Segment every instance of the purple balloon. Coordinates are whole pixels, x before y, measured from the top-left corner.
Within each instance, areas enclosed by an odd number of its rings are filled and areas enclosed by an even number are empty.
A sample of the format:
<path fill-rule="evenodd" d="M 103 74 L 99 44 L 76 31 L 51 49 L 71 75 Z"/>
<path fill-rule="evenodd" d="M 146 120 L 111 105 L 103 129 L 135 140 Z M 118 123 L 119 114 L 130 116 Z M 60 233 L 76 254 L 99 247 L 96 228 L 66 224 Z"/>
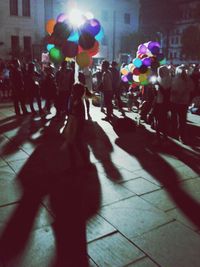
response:
<path fill-rule="evenodd" d="M 95 36 L 100 32 L 101 28 L 100 22 L 96 19 L 88 19 L 90 20 L 86 20 L 86 21 L 81 28 L 81 32 L 85 32 L 91 34 L 93 36 Z"/>
<path fill-rule="evenodd" d="M 151 58 L 148 57 L 143 59 L 142 60 L 143 65 L 148 67 L 151 66 Z"/>
<path fill-rule="evenodd" d="M 142 46 L 141 44 L 138 48 L 138 52 L 142 54 L 146 54 L 147 50 L 147 47 L 146 46 L 142 44 Z"/>
<path fill-rule="evenodd" d="M 67 15 L 64 13 L 62 13 L 58 15 L 56 21 L 59 22 L 63 22 L 67 19 Z"/>
<path fill-rule="evenodd" d="M 148 48 L 150 50 L 150 52 L 153 47 L 157 47 L 160 48 L 160 44 L 157 42 L 155 42 L 151 41 L 150 43 L 149 41 Z"/>
<path fill-rule="evenodd" d="M 123 82 L 128 82 L 128 80 L 127 75 L 123 75 L 122 74 L 121 79 Z"/>

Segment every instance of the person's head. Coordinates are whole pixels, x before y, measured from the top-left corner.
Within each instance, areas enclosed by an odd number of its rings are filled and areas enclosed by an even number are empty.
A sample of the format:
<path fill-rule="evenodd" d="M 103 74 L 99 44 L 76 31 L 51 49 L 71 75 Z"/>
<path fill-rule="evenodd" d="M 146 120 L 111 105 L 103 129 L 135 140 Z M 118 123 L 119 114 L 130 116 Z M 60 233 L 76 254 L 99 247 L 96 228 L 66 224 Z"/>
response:
<path fill-rule="evenodd" d="M 77 100 L 82 98 L 85 92 L 85 88 L 83 84 L 79 83 L 75 83 L 72 88 L 72 94 L 71 92 L 73 100 Z"/>
<path fill-rule="evenodd" d="M 63 61 L 61 64 L 61 69 L 66 69 L 67 67 L 67 61 Z"/>
<path fill-rule="evenodd" d="M 186 67 L 181 65 L 181 66 L 176 67 L 176 73 L 175 71 L 176 76 L 182 78 L 182 79 L 186 79 L 187 77 L 187 72 Z"/>
<path fill-rule="evenodd" d="M 159 76 L 161 79 L 166 77 L 170 76 L 170 72 L 169 68 L 165 65 L 161 66 L 157 69 L 158 78 Z"/>
<path fill-rule="evenodd" d="M 116 68 L 118 65 L 119 64 L 115 61 L 111 61 L 113 62 L 111 64 L 112 68 Z"/>
<path fill-rule="evenodd" d="M 105 71 L 109 69 L 109 65 L 110 65 L 108 61 L 107 60 L 103 60 L 101 64 L 102 71 Z"/>
<path fill-rule="evenodd" d="M 20 63 L 19 59 L 15 58 L 16 59 L 13 59 L 11 63 L 12 63 L 12 64 L 15 68 L 19 68 L 20 67 Z"/>

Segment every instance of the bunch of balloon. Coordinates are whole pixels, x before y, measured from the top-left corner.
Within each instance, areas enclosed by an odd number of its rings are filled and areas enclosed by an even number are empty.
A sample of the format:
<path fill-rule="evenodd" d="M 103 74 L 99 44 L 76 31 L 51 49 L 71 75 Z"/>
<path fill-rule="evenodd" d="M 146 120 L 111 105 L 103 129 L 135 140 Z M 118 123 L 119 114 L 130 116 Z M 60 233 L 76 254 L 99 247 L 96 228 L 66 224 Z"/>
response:
<path fill-rule="evenodd" d="M 164 56 L 160 51 L 160 45 L 158 42 L 150 41 L 147 43 L 145 43 L 138 46 L 138 50 L 137 51 L 136 56 L 131 63 L 125 66 L 121 69 L 121 73 L 122 75 L 121 77 L 122 81 L 127 82 L 134 87 L 140 85 L 148 85 L 151 78 L 152 77 L 159 66 L 166 64 L 166 60 Z"/>
<path fill-rule="evenodd" d="M 59 63 L 65 60 L 75 59 L 76 63 L 82 68 L 90 66 L 92 63 L 92 57 L 96 55 L 99 51 L 99 43 L 102 39 L 104 35 L 104 31 L 98 20 L 94 18 L 88 18 L 82 14 L 83 22 L 79 27 L 74 27 L 70 20 L 68 15 L 62 13 L 57 16 L 56 20 L 51 18 L 46 25 L 46 30 L 49 35 L 48 36 L 46 41 L 47 43 L 47 49 L 49 52 L 50 60 L 54 63 Z"/>

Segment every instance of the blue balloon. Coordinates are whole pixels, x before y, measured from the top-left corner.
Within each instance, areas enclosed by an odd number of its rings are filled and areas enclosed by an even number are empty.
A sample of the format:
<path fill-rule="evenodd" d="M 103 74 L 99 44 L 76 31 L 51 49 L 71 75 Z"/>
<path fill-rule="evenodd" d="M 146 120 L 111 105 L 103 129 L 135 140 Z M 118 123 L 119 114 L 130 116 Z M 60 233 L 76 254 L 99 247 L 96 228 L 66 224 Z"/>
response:
<path fill-rule="evenodd" d="M 142 62 L 141 59 L 137 58 L 134 58 L 136 59 L 132 59 L 134 60 L 132 61 L 135 67 L 140 68 L 142 66 Z"/>
<path fill-rule="evenodd" d="M 67 39 L 69 41 L 76 42 L 77 44 L 80 36 L 80 35 L 78 31 L 72 31 L 70 35 Z"/>
<path fill-rule="evenodd" d="M 102 27 L 101 28 L 99 32 L 95 37 L 96 40 L 100 42 L 101 41 L 103 40 L 104 35 L 104 31 Z"/>
<path fill-rule="evenodd" d="M 48 44 L 47 47 L 48 52 L 49 51 L 56 46 L 53 44 Z"/>

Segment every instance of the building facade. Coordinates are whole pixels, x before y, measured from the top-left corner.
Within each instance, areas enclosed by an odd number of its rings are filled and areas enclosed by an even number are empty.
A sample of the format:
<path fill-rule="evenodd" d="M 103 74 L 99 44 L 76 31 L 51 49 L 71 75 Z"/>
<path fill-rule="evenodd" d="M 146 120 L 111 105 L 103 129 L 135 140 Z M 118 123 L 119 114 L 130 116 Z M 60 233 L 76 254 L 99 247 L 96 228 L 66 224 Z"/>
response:
<path fill-rule="evenodd" d="M 196 26 L 200 28 L 200 0 L 161 0 L 163 1 L 155 0 L 140 0 L 140 9 L 139 30 L 150 36 L 155 36 L 161 42 L 161 46 L 166 57 L 169 62 L 174 64 L 189 63 L 196 63 L 199 61 L 194 58 L 188 58 L 184 55 L 183 48 L 182 37 L 185 30 L 191 26 Z M 157 14 L 158 18 L 154 18 Z M 159 18 L 159 13 L 161 15 Z"/>
<path fill-rule="evenodd" d="M 41 41 L 44 36 L 45 32 L 44 28 L 45 24 L 44 0 L 1 0 L 0 5 L 0 58 L 7 59 L 11 57 L 15 56 L 23 58 L 28 59 L 32 58 L 37 52 L 37 46 L 41 44 Z"/>
<path fill-rule="evenodd" d="M 45 25 L 48 20 L 52 18 L 55 18 L 61 13 L 69 12 L 69 9 L 75 6 L 83 12 L 91 12 L 97 20 L 98 19 L 103 27 L 105 35 L 100 46 L 100 53 L 97 55 L 101 58 L 106 58 L 110 60 L 117 59 L 121 51 L 121 43 L 122 37 L 138 30 L 139 6 L 139 0 L 95 0 L 76 0 L 78 1 L 64 0 L 0 0 L 0 7 L 0 58 L 8 58 L 19 54 L 23 57 L 37 57 L 42 51 L 42 41 L 46 34 L 45 29 Z"/>

